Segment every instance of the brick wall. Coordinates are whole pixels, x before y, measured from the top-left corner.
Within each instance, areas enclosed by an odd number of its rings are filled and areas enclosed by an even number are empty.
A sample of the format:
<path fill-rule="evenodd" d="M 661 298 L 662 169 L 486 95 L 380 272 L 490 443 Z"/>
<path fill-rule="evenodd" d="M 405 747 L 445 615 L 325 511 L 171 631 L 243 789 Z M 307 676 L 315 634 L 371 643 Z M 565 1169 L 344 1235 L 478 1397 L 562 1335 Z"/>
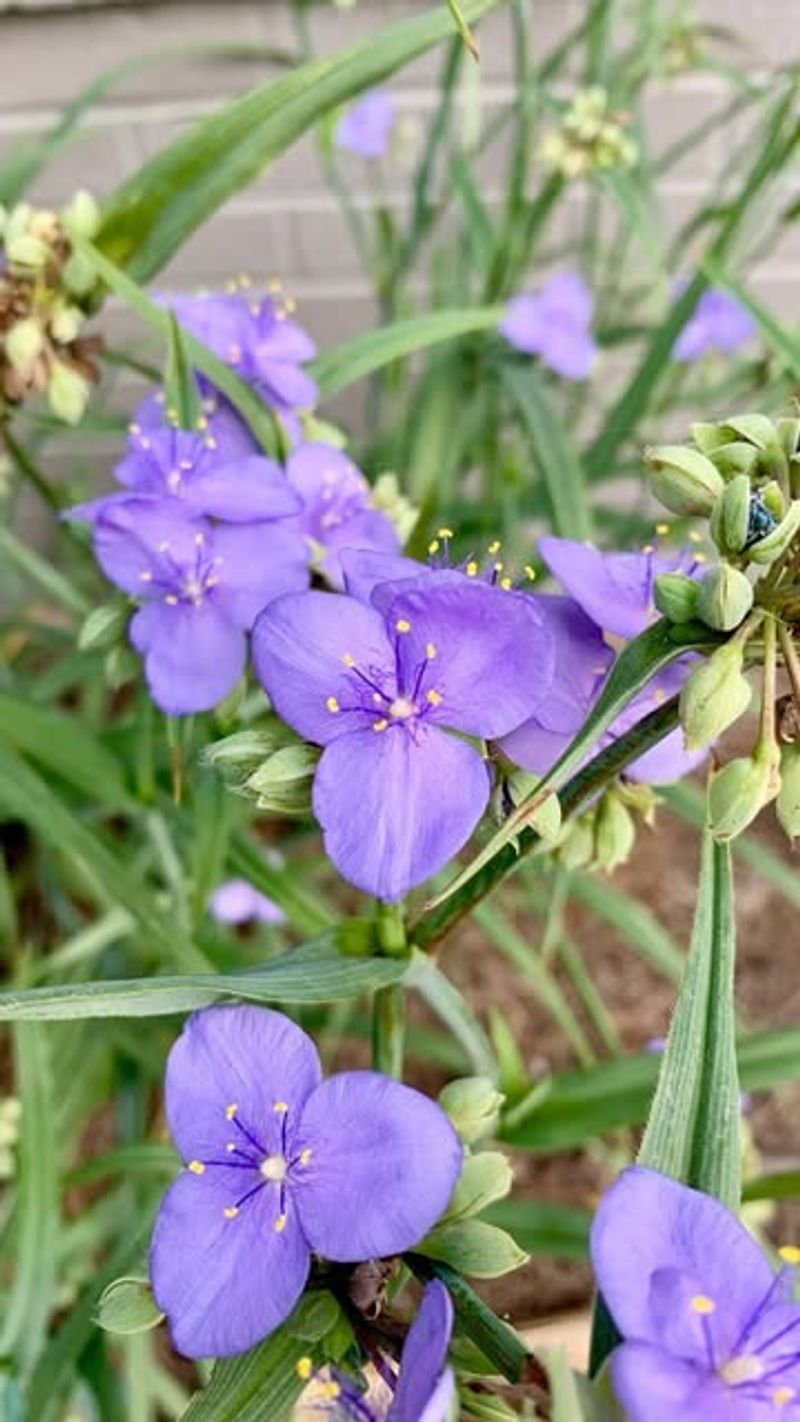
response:
<path fill-rule="evenodd" d="M 296 40 L 288 8 L 277 0 L 213 0 L 209 3 L 77 4 L 70 0 L 0 0 L 0 161 L 19 142 L 46 129 L 66 101 L 104 69 L 147 51 L 159 51 L 163 62 L 127 79 L 86 116 L 78 142 L 60 156 L 34 188 L 35 200 L 55 205 L 84 183 L 101 197 L 185 126 L 278 69 L 264 58 L 233 62 L 191 60 L 168 51 L 185 44 L 237 42 L 295 52 Z M 303 139 L 249 190 L 232 200 L 184 249 L 162 278 L 163 285 L 219 285 L 232 273 L 245 269 L 256 277 L 279 275 L 302 305 L 302 316 L 322 346 L 365 329 L 375 319 L 368 293 L 339 211 L 321 178 L 313 138 Z M 696 10 L 706 22 L 737 26 L 751 52 L 753 69 L 770 60 L 787 60 L 797 47 L 797 0 L 697 0 Z M 329 53 L 394 20 L 429 8 L 433 0 L 361 0 L 356 9 L 338 10 L 320 4 L 312 12 L 311 29 L 316 52 Z M 653 89 L 649 104 L 657 148 L 676 137 L 716 103 L 721 83 L 711 75 L 690 75 Z M 469 102 L 485 117 L 510 94 L 511 49 L 506 13 L 495 13 L 482 24 L 482 70 L 470 72 Z M 720 133 L 681 162 L 665 190 L 667 222 L 690 211 L 723 161 L 732 136 Z M 762 293 L 781 311 L 799 314 L 800 240 L 796 230 L 757 276 Z M 433 109 L 439 56 L 433 53 L 407 69 L 391 84 L 404 114 L 416 123 Z M 537 48 L 544 54 L 581 13 L 586 0 L 532 0 Z M 495 156 L 482 172 L 483 193 L 489 200 L 501 192 L 503 164 Z M 350 171 L 360 207 L 369 208 L 373 193 L 363 165 L 353 159 Z M 403 177 L 387 174 L 391 201 L 403 204 Z M 112 312 L 108 321 L 119 334 L 130 329 L 128 313 Z"/>

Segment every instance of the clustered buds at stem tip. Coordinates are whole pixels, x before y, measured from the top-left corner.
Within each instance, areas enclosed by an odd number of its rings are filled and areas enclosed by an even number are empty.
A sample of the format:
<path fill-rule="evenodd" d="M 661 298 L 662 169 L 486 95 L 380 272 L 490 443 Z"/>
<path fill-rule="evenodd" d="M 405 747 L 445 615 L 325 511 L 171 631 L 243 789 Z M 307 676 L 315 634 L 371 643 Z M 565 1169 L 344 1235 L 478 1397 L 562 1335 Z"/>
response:
<path fill-rule="evenodd" d="M 710 658 L 692 671 L 683 688 L 680 699 L 680 717 L 684 730 L 687 750 L 698 750 L 711 744 L 749 708 L 753 692 L 744 673 L 744 646 L 742 641 L 731 641 L 715 651 Z"/>
<path fill-rule="evenodd" d="M 682 445 L 668 445 L 649 448 L 644 454 L 651 471 L 651 485 L 656 496 L 665 507 L 678 514 L 690 516 L 709 516 L 725 487 L 722 476 L 709 458 L 697 450 Z"/>

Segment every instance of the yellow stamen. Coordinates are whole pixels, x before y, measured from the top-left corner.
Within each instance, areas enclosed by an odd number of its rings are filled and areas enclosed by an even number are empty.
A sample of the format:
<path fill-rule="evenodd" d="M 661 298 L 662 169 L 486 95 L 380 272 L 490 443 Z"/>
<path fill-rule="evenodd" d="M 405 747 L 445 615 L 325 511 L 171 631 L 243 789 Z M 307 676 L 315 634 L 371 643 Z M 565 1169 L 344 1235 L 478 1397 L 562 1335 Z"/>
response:
<path fill-rule="evenodd" d="M 502 590 L 511 590 L 512 586 L 512 579 L 508 577 L 504 577 L 500 579 L 500 586 Z"/>
<path fill-rule="evenodd" d="M 312 1148 L 305 1148 L 301 1153 L 299 1158 L 302 1165 L 308 1165 L 312 1157 Z"/>
<path fill-rule="evenodd" d="M 792 1265 L 796 1265 L 800 1264 L 800 1248 L 792 1245 L 786 1245 L 779 1248 L 778 1253 L 780 1258 L 786 1263 Z"/>
<path fill-rule="evenodd" d="M 692 1297 L 690 1301 L 690 1307 L 693 1312 L 701 1316 L 709 1315 L 715 1311 L 716 1305 L 714 1301 L 704 1294 L 699 1294 Z"/>
<path fill-rule="evenodd" d="M 782 1407 L 793 1400 L 796 1395 L 795 1389 L 785 1386 L 777 1389 L 773 1394 L 773 1400 L 776 1406 Z"/>
<path fill-rule="evenodd" d="M 525 575 L 529 581 L 533 581 L 536 577 L 536 570 L 530 565 L 525 565 L 524 570 Z"/>
<path fill-rule="evenodd" d="M 225 1218 L 231 1220 L 237 1217 L 239 1213 L 238 1207 L 234 1206 L 224 1208 L 223 1213 Z"/>
<path fill-rule="evenodd" d="M 495 540 L 489 545 L 488 550 L 489 555 L 493 556 L 500 550 L 501 546 L 501 540 Z"/>
<path fill-rule="evenodd" d="M 428 546 L 428 552 L 431 556 L 438 552 L 441 545 L 438 539 L 432 539 Z"/>
<path fill-rule="evenodd" d="M 326 701 L 326 706 L 329 712 L 336 713 L 340 711 L 340 704 L 335 696 L 329 696 Z"/>
<path fill-rule="evenodd" d="M 346 667 L 351 668 L 355 666 L 355 658 L 349 652 L 345 652 L 342 657 L 342 661 Z"/>
<path fill-rule="evenodd" d="M 503 572 L 505 564 L 502 561 L 498 561 L 493 564 L 493 570 L 497 573 Z"/>
<path fill-rule="evenodd" d="M 426 656 L 428 660 L 432 660 L 438 655 L 438 649 L 434 643 L 431 642 L 426 645 Z"/>
<path fill-rule="evenodd" d="M 444 540 L 454 538 L 453 532 L 450 528 L 442 527 L 437 530 L 437 537 Z"/>
<path fill-rule="evenodd" d="M 374 732 L 381 732 L 386 730 L 389 724 L 388 719 L 382 718 L 373 723 L 372 728 Z"/>
<path fill-rule="evenodd" d="M 287 1218 L 286 1214 L 279 1214 L 275 1220 L 274 1229 L 276 1233 L 281 1233 L 285 1230 L 287 1223 Z"/>
<path fill-rule="evenodd" d="M 427 693 L 427 699 L 429 703 L 435 707 L 442 703 L 442 696 L 436 689 L 430 689 Z"/>
<path fill-rule="evenodd" d="M 478 565 L 475 561 L 469 561 L 466 566 L 466 576 L 473 577 L 477 576 L 479 570 Z"/>
<path fill-rule="evenodd" d="M 648 555 L 654 553 L 655 551 L 654 545 L 650 544 L 647 544 L 642 547 L 642 554 Z"/>
<path fill-rule="evenodd" d="M 201 1161 L 195 1159 L 188 1163 L 188 1170 L 195 1175 L 200 1176 L 204 1174 L 206 1167 Z"/>
<path fill-rule="evenodd" d="M 331 1380 L 320 1385 L 320 1395 L 323 1400 L 336 1400 L 341 1394 L 341 1386 L 335 1381 Z"/>
<path fill-rule="evenodd" d="M 670 531 L 670 527 L 669 523 L 662 522 L 657 524 L 655 530 L 659 536 L 664 536 L 668 535 Z"/>
<path fill-rule="evenodd" d="M 279 1101 L 274 1104 L 273 1109 L 276 1114 L 283 1115 L 289 1112 L 289 1105 L 284 1101 Z"/>
<path fill-rule="evenodd" d="M 411 622 L 404 618 L 397 619 L 395 626 L 397 631 L 402 634 L 408 633 L 411 629 Z"/>
<path fill-rule="evenodd" d="M 693 543 L 698 543 L 702 542 L 702 534 L 696 530 L 691 530 L 688 535 L 689 540 Z"/>
<path fill-rule="evenodd" d="M 296 1370 L 299 1377 L 302 1381 L 309 1381 L 313 1372 L 313 1363 L 311 1357 L 305 1356 L 298 1360 L 296 1366 Z"/>
<path fill-rule="evenodd" d="M 225 1112 L 227 1120 L 232 1120 L 236 1115 L 238 1111 L 238 1104 L 233 1103 L 228 1105 Z"/>

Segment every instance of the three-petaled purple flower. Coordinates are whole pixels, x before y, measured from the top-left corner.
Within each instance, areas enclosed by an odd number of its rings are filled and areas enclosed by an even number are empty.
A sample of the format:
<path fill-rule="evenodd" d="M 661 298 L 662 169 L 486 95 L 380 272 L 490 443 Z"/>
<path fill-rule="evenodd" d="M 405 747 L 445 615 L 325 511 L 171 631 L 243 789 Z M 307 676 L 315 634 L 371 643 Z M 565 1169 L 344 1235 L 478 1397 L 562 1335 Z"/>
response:
<path fill-rule="evenodd" d="M 415 1090 L 371 1071 L 344 1072 L 325 1081 L 313 1041 L 290 1019 L 267 1009 L 230 1005 L 193 1014 L 169 1056 L 165 1104 L 171 1131 L 186 1168 L 164 1198 L 151 1246 L 151 1273 L 155 1297 L 168 1318 L 175 1347 L 189 1357 L 219 1357 L 243 1352 L 274 1330 L 291 1312 L 306 1285 L 312 1252 L 332 1261 L 353 1262 L 401 1253 L 417 1243 L 445 1210 L 461 1168 L 462 1148 L 443 1110 Z"/>
<path fill-rule="evenodd" d="M 287 482 L 302 502 L 302 510 L 297 520 L 297 526 L 311 544 L 317 566 L 331 585 L 339 589 L 345 585 L 340 556 L 344 549 L 372 550 L 392 554 L 399 553 L 400 542 L 396 529 L 387 515 L 372 506 L 372 491 L 365 477 L 345 453 L 324 443 L 313 442 L 300 445 L 289 456 L 286 467 Z"/>
<path fill-rule="evenodd" d="M 626 1170 L 602 1200 L 593 1226 L 591 1252 L 600 1290 L 624 1342 L 611 1357 L 611 1368 L 615 1391 L 632 1422 L 775 1422 L 800 1416 L 800 1307 L 793 1301 L 795 1270 L 788 1267 L 777 1273 L 754 1238 L 731 1212 L 716 1200 L 649 1169 L 638 1167 Z M 787 1249 L 788 1263 L 796 1264 L 800 1253 Z"/>
<path fill-rule="evenodd" d="M 444 867 L 464 845 L 486 809 L 490 793 L 489 770 L 479 751 L 451 730 L 476 739 L 501 737 L 527 717 L 550 691 L 553 645 L 532 598 L 471 581 L 458 571 L 426 571 L 416 578 L 374 586 L 369 605 L 345 596 L 313 592 L 280 598 L 261 615 L 252 634 L 255 668 L 278 713 L 300 734 L 325 748 L 315 776 L 313 802 L 328 853 L 342 875 L 360 889 L 394 901 Z"/>
<path fill-rule="evenodd" d="M 681 362 L 693 362 L 713 350 L 730 355 L 748 341 L 755 331 L 756 325 L 748 310 L 734 297 L 722 289 L 710 288 L 701 295 L 693 312 L 677 339 L 674 349 L 674 357 Z"/>
<path fill-rule="evenodd" d="M 499 329 L 509 342 L 522 352 L 538 355 L 546 366 L 565 379 L 575 381 L 584 380 L 589 375 L 597 354 L 597 345 L 590 332 L 595 298 L 580 272 L 564 272 L 552 277 L 536 293 L 522 293 L 511 300 Z"/>
<path fill-rule="evenodd" d="M 515 763 L 536 774 L 544 775 L 567 747 L 583 723 L 601 691 L 615 656 L 605 636 L 628 639 L 640 634 L 657 616 L 653 596 L 656 576 L 674 570 L 691 576 L 701 571 L 700 563 L 690 551 L 664 556 L 653 549 L 640 553 L 603 553 L 588 544 L 547 536 L 540 543 L 541 556 L 571 597 L 541 597 L 544 615 L 556 625 L 556 660 L 553 693 L 534 715 L 502 741 L 503 752 Z M 598 748 L 608 745 L 681 690 L 692 663 L 683 658 L 657 675 L 626 707 L 598 743 Z M 629 778 L 647 783 L 665 783 L 688 774 L 705 756 L 684 751 L 682 730 L 677 729 L 630 765 L 625 772 Z"/>
<path fill-rule="evenodd" d="M 446 1365 L 455 1312 L 448 1291 L 438 1279 L 427 1284 L 419 1310 L 409 1331 L 401 1354 L 399 1374 L 393 1384 L 394 1392 L 387 1410 L 374 1406 L 344 1373 L 336 1371 L 333 1382 L 324 1385 L 323 1397 L 330 1399 L 329 1406 L 334 1417 L 342 1422 L 410 1422 L 450 1422 L 456 1400 L 456 1384 L 452 1369 Z M 303 1360 L 305 1369 L 310 1368 L 310 1360 Z"/>
<path fill-rule="evenodd" d="M 222 882 L 212 894 L 208 904 L 210 914 L 221 924 L 238 925 L 253 921 L 279 926 L 286 922 L 286 915 L 279 905 L 256 889 L 247 879 L 235 878 Z"/>
<path fill-rule="evenodd" d="M 387 153 L 396 118 L 395 101 L 387 91 L 376 89 L 365 94 L 344 113 L 336 127 L 335 140 L 337 147 L 355 154 L 370 162 L 382 159 Z"/>
<path fill-rule="evenodd" d="M 213 708 L 231 691 L 244 671 L 246 659 L 246 632 L 271 598 L 308 585 L 307 551 L 299 534 L 271 523 L 217 524 L 192 514 L 178 498 L 123 497 L 100 512 L 94 524 L 94 547 L 99 563 L 110 580 L 143 604 L 132 618 L 129 631 L 131 641 L 144 658 L 146 676 L 153 699 L 168 714 L 181 715 Z"/>

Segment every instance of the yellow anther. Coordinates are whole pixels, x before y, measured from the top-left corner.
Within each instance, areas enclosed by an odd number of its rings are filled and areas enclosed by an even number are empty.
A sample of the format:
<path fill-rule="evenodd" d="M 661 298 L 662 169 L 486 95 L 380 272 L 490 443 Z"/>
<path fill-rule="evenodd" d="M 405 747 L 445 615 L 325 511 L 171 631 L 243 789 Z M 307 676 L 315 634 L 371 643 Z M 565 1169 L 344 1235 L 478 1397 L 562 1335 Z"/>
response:
<path fill-rule="evenodd" d="M 653 544 L 647 544 L 642 547 L 642 554 L 649 555 L 655 552 L 655 548 Z"/>
<path fill-rule="evenodd" d="M 434 643 L 431 642 L 426 645 L 426 656 L 428 660 L 432 660 L 438 655 L 438 649 Z"/>
<path fill-rule="evenodd" d="M 234 1152 L 237 1148 L 235 1142 L 230 1141 L 226 1145 L 226 1151 L 230 1153 Z"/>
<path fill-rule="evenodd" d="M 698 553 L 695 557 L 695 562 L 699 565 L 704 565 L 707 561 L 707 556 L 703 553 Z"/>
<path fill-rule="evenodd" d="M 453 532 L 450 528 L 442 527 L 437 530 L 437 537 L 444 540 L 454 538 Z"/>
<path fill-rule="evenodd" d="M 231 1220 L 237 1217 L 239 1213 L 239 1209 L 235 1206 L 224 1208 L 223 1213 L 225 1218 Z"/>
<path fill-rule="evenodd" d="M 304 1148 L 299 1157 L 301 1165 L 309 1165 L 313 1153 L 311 1148 Z"/>
<path fill-rule="evenodd" d="M 442 703 L 442 696 L 436 689 L 430 689 L 427 693 L 427 699 L 430 704 L 435 707 Z"/>
<path fill-rule="evenodd" d="M 348 651 L 342 655 L 342 661 L 346 667 L 351 668 L 355 666 L 355 658 Z"/>
<path fill-rule="evenodd" d="M 397 631 L 402 634 L 408 633 L 411 629 L 411 624 L 409 620 L 404 618 L 401 618 L 396 621 L 395 626 Z"/>
<path fill-rule="evenodd" d="M 778 1253 L 780 1258 L 786 1263 L 792 1265 L 800 1265 L 800 1248 L 796 1246 L 788 1245 L 779 1248 Z"/>
<path fill-rule="evenodd" d="M 777 1407 L 783 1407 L 794 1399 L 796 1395 L 796 1391 L 788 1386 L 784 1386 L 777 1389 L 773 1394 L 773 1401 Z"/>
<path fill-rule="evenodd" d="M 236 1103 L 232 1103 L 227 1106 L 225 1114 L 228 1120 L 232 1120 L 236 1115 L 238 1111 L 238 1106 Z"/>
<path fill-rule="evenodd" d="M 178 412 L 176 408 L 171 406 L 166 408 L 166 415 L 169 421 L 176 424 L 178 420 Z"/>
<path fill-rule="evenodd" d="M 525 565 L 524 570 L 523 570 L 526 577 L 529 581 L 534 581 L 537 575 L 536 570 L 530 565 Z"/>
<path fill-rule="evenodd" d="M 137 435 L 141 432 L 141 427 L 136 422 L 129 424 L 128 429 L 130 434 Z"/>
<path fill-rule="evenodd" d="M 203 532 L 197 532 L 194 539 L 195 545 L 199 547 L 203 545 L 205 541 L 205 536 Z"/>
<path fill-rule="evenodd" d="M 501 547 L 501 540 L 495 540 L 488 546 L 488 552 L 491 557 L 498 553 Z"/>
<path fill-rule="evenodd" d="M 428 545 L 428 553 L 432 555 L 436 554 L 439 550 L 441 545 L 438 539 L 432 539 Z"/>
<path fill-rule="evenodd" d="M 511 578 L 506 576 L 500 579 L 500 584 L 501 589 L 506 590 L 511 590 L 513 584 Z"/>
<path fill-rule="evenodd" d="M 188 1170 L 195 1175 L 200 1176 L 204 1174 L 206 1167 L 201 1161 L 195 1159 L 188 1163 Z"/>
<path fill-rule="evenodd" d="M 666 700 L 667 692 L 662 688 L 656 688 L 653 694 L 653 700 L 658 705 L 662 704 Z"/>
<path fill-rule="evenodd" d="M 340 711 L 340 704 L 338 700 L 335 696 L 329 696 L 326 701 L 326 706 L 329 712 L 336 713 Z"/>
<path fill-rule="evenodd" d="M 178 604 L 179 600 L 178 596 L 173 594 L 167 594 L 164 599 L 165 603 L 170 606 L 175 606 Z"/>
<path fill-rule="evenodd" d="M 302 1381 L 309 1381 L 313 1372 L 313 1363 L 310 1357 L 306 1356 L 301 1358 L 297 1361 L 296 1368 L 297 1374 Z"/>
<path fill-rule="evenodd" d="M 372 724 L 373 731 L 378 732 L 384 731 L 388 728 L 389 722 L 386 718 L 381 718 Z"/>
<path fill-rule="evenodd" d="M 505 564 L 501 561 L 498 561 L 493 564 L 493 569 L 497 574 L 503 572 Z"/>
<path fill-rule="evenodd" d="M 284 1101 L 279 1101 L 274 1104 L 273 1108 L 274 1112 L 280 1115 L 285 1115 L 289 1110 L 289 1105 Z"/>
<path fill-rule="evenodd" d="M 216 450 L 218 447 L 218 443 L 217 439 L 213 436 L 209 436 L 205 441 L 206 448 L 212 450 Z"/>
<path fill-rule="evenodd" d="M 143 570 L 139 575 L 140 581 L 147 583 L 151 582 L 153 578 L 153 573 L 148 570 Z"/>
<path fill-rule="evenodd" d="M 655 525 L 655 530 L 658 535 L 662 537 L 668 535 L 670 531 L 670 527 L 669 523 L 662 522 Z"/>
<path fill-rule="evenodd" d="M 716 1305 L 714 1301 L 704 1294 L 699 1294 L 692 1297 L 690 1301 L 690 1307 L 693 1312 L 699 1315 L 704 1316 L 709 1315 L 715 1311 Z"/>
<path fill-rule="evenodd" d="M 286 1229 L 287 1223 L 287 1215 L 282 1213 L 278 1215 L 275 1221 L 274 1228 L 275 1232 L 281 1233 Z"/>
<path fill-rule="evenodd" d="M 321 1384 L 320 1389 L 320 1397 L 324 1400 L 336 1400 L 341 1394 L 341 1386 L 336 1381 L 332 1380 Z"/>
<path fill-rule="evenodd" d="M 466 576 L 473 577 L 477 576 L 479 570 L 477 562 L 473 561 L 469 561 L 466 566 Z"/>
<path fill-rule="evenodd" d="M 702 542 L 703 535 L 697 530 L 691 530 L 688 535 L 689 541 L 696 544 Z"/>
<path fill-rule="evenodd" d="M 198 430 L 205 430 L 208 426 L 208 420 L 204 414 L 200 414 L 197 419 L 196 426 Z"/>

